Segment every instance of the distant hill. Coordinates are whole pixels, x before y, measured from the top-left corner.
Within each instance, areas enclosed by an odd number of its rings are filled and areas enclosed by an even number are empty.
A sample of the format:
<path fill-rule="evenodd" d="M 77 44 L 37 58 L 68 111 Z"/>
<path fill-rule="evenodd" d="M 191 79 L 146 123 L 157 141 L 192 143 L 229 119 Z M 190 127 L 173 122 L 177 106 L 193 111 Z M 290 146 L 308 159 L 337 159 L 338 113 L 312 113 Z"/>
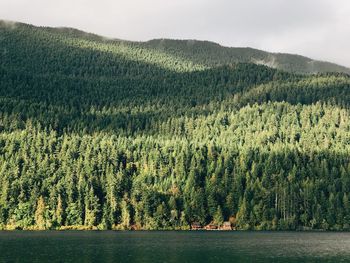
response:
<path fill-rule="evenodd" d="M 261 64 L 274 68 L 291 72 L 302 73 L 316 73 L 335 72 L 350 73 L 350 69 L 333 63 L 319 61 L 298 55 L 275 53 L 271 53 L 251 48 L 229 47 L 225 47 L 215 43 L 206 41 L 188 40 L 155 39 L 142 44 L 142 46 L 182 57 L 207 66 L 214 66 L 238 63 L 239 62 Z"/>
<path fill-rule="evenodd" d="M 135 42 L 124 40 L 108 38 L 94 34 L 85 32 L 77 29 L 64 27 L 60 28 L 36 27 L 20 23 L 4 21 L 0 21 L 0 26 L 18 27 L 28 27 L 44 29 L 49 32 L 54 33 L 63 34 L 67 36 L 96 41 L 103 41 L 109 43 L 123 43 L 126 45 L 135 46 L 160 52 L 189 61 L 193 63 L 207 67 L 213 67 L 225 65 L 230 65 L 238 63 L 251 63 L 263 65 L 274 68 L 290 72 L 308 74 L 334 72 L 350 74 L 350 69 L 346 67 L 329 62 L 314 60 L 303 56 L 290 54 L 278 53 L 271 53 L 257 49 L 241 47 L 228 47 L 222 46 L 216 43 L 207 41 L 189 40 L 156 39 L 145 42 Z"/>

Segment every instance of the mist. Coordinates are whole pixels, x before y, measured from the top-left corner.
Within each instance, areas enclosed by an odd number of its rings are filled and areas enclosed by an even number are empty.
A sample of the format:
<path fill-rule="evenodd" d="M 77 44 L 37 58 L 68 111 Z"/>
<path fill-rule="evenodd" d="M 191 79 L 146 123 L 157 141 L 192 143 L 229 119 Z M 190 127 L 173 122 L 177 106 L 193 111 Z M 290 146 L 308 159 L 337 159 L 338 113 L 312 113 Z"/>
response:
<path fill-rule="evenodd" d="M 102 0 L 98 1 L 86 0 L 62 0 L 58 1 L 46 0 L 1 0 L 0 5 L 0 19 L 12 20 L 41 26 L 72 27 L 109 37 L 122 39 L 143 41 L 158 38 L 193 39 L 213 41 L 226 46 L 243 47 L 251 47 L 273 52 L 284 52 L 303 55 L 316 59 L 333 62 L 350 67 L 350 55 L 348 51 L 350 44 L 350 2 L 345 0 L 296 0 L 292 1 L 284 0 L 247 0 L 243 1 L 231 0 L 218 0 L 214 1 L 204 0 L 151 0 L 147 1 L 137 0 Z"/>

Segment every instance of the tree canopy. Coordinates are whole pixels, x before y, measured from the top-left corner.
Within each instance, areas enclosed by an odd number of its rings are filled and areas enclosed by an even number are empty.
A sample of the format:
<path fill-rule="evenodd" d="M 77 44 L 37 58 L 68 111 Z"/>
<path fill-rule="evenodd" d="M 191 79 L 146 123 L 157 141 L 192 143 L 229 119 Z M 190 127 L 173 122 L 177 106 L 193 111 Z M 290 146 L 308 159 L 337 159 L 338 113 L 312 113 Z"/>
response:
<path fill-rule="evenodd" d="M 283 230 L 304 228 L 342 230 L 350 229 L 350 124 L 349 119 L 350 77 L 342 73 L 328 73 L 312 75 L 300 75 L 249 63 L 213 65 L 194 58 L 196 54 L 187 57 L 138 43 L 111 40 L 66 29 L 56 30 L 19 24 L 13 28 L 0 23 L 0 228 L 37 229 L 97 228 L 104 229 L 188 229 L 192 222 L 221 224 L 233 217 L 238 229 Z"/>

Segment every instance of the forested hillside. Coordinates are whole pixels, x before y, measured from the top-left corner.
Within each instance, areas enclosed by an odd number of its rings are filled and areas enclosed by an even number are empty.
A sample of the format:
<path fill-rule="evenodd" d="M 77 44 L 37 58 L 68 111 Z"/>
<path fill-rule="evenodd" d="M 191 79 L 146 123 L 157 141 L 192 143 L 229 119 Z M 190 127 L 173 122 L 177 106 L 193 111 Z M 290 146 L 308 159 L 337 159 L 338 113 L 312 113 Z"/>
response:
<path fill-rule="evenodd" d="M 220 224 L 230 219 L 238 229 L 277 230 L 292 230 L 304 227 L 316 229 L 350 230 L 350 76 L 344 73 L 300 74 L 279 70 L 256 64 L 228 59 L 229 55 L 211 53 L 206 57 L 183 47 L 187 42 L 173 42 L 165 48 L 157 42 L 139 43 L 108 39 L 71 29 L 40 28 L 27 25 L 0 22 L 0 229 L 52 229 L 87 228 L 114 229 L 188 229 L 192 222 Z M 203 50 L 207 50 L 207 43 L 202 43 Z"/>
<path fill-rule="evenodd" d="M 195 62 L 210 66 L 217 66 L 238 63 L 251 63 L 264 65 L 285 71 L 303 74 L 318 73 L 337 72 L 350 74 L 350 69 L 333 63 L 319 61 L 298 55 L 278 53 L 272 53 L 250 48 L 236 48 L 224 47 L 215 43 L 206 41 L 184 40 L 156 39 L 144 43 L 140 43 L 141 46 L 179 56 L 185 59 L 190 59 Z"/>

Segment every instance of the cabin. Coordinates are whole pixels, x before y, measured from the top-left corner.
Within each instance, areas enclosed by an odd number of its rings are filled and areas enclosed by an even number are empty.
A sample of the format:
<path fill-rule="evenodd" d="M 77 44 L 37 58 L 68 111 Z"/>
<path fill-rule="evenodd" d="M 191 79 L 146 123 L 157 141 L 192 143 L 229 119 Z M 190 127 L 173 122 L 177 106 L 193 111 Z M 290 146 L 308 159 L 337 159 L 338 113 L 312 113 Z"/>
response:
<path fill-rule="evenodd" d="M 130 226 L 130 230 L 135 230 L 133 231 L 137 230 L 141 230 L 141 227 L 137 226 L 139 225 L 134 224 Z"/>
<path fill-rule="evenodd" d="M 214 224 L 215 223 L 211 223 L 206 226 L 205 227 L 206 230 L 217 230 L 218 229 L 218 225 Z"/>
<path fill-rule="evenodd" d="M 201 230 L 202 229 L 202 225 L 198 222 L 193 222 L 191 225 L 191 230 Z"/>
<path fill-rule="evenodd" d="M 230 222 L 229 221 L 225 221 L 222 226 L 221 229 L 222 230 L 229 231 L 227 230 L 232 230 L 232 227 Z"/>

